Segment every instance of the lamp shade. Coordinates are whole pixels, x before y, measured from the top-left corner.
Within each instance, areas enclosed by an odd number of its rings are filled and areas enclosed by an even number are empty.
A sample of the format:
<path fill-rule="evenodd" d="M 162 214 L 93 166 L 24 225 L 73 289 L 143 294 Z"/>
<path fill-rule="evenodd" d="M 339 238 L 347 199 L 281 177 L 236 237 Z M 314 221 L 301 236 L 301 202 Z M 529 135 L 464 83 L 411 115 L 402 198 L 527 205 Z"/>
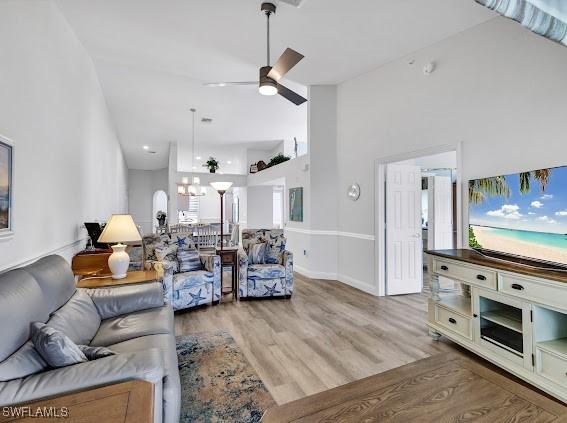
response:
<path fill-rule="evenodd" d="M 122 215 L 116 214 L 111 217 L 98 240 L 101 243 L 113 243 L 136 242 L 141 241 L 141 237 L 137 227 L 136 226 L 131 215 Z"/>
<path fill-rule="evenodd" d="M 216 191 L 221 192 L 225 192 L 231 187 L 233 183 L 231 182 L 211 182 L 210 184 Z"/>

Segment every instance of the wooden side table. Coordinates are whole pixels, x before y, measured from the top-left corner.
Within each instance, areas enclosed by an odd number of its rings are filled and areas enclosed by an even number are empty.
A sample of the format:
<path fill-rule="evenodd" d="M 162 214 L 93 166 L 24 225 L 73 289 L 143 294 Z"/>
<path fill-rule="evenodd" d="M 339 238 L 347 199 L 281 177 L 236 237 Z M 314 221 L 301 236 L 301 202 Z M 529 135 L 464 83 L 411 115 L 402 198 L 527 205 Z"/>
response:
<path fill-rule="evenodd" d="M 222 251 L 218 246 L 216 249 L 216 254 L 220 256 L 221 260 L 221 293 L 224 294 L 233 293 L 233 299 L 237 300 L 239 292 L 238 267 L 238 247 L 224 247 Z M 226 266 L 231 268 L 231 290 L 223 290 L 222 286 L 222 282 L 223 270 Z"/>
<path fill-rule="evenodd" d="M 122 279 L 112 279 L 111 275 L 104 277 L 87 277 L 80 280 L 76 283 L 78 288 L 94 288 L 118 286 L 142 283 L 153 282 L 158 280 L 158 273 L 154 270 L 145 270 L 143 271 L 131 271 L 127 273 L 127 277 Z"/>

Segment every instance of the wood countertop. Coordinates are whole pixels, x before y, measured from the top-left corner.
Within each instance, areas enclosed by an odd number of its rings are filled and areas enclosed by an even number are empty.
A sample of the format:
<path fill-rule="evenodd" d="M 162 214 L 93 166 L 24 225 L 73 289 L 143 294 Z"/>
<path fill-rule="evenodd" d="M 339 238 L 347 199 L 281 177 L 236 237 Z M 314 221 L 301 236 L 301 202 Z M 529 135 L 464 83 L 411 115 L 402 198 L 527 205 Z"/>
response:
<path fill-rule="evenodd" d="M 426 253 L 430 255 L 464 262 L 475 265 L 484 266 L 499 270 L 506 271 L 539 278 L 551 280 L 564 283 L 567 283 L 567 267 L 565 271 L 558 270 L 550 265 L 548 269 L 546 264 L 527 259 L 515 258 L 512 257 L 508 258 L 504 255 L 494 254 L 495 258 L 470 249 L 451 249 L 449 250 L 427 250 Z"/>

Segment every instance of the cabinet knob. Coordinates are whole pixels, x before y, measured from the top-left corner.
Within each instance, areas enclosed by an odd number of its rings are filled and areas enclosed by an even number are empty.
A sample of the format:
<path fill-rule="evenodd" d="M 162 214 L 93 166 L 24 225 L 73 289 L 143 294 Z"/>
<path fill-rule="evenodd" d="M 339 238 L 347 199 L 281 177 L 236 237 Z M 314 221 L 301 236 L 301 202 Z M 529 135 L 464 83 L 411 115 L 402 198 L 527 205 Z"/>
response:
<path fill-rule="evenodd" d="M 447 271 L 448 270 L 448 266 L 443 265 L 439 268 L 441 268 L 441 270 Z"/>
<path fill-rule="evenodd" d="M 453 318 L 449 318 L 448 321 L 453 324 L 455 324 L 458 322 Z"/>
<path fill-rule="evenodd" d="M 480 275 L 477 275 L 477 279 L 480 280 L 484 281 L 485 279 L 486 281 L 486 276 L 482 275 L 478 274 Z"/>
<path fill-rule="evenodd" d="M 511 288 L 517 290 L 521 291 L 525 289 L 524 288 L 522 285 L 515 283 L 511 285 Z"/>

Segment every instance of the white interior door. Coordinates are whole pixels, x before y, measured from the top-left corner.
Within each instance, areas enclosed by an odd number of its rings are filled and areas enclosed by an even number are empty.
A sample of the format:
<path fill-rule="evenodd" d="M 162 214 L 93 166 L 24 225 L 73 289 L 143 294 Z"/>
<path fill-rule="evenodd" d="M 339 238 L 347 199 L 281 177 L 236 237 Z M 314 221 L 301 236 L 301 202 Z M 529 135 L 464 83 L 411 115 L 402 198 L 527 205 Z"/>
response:
<path fill-rule="evenodd" d="M 450 177 L 446 176 L 432 176 L 428 178 L 428 196 L 429 200 L 428 217 L 428 244 L 427 248 L 431 250 L 448 249 L 454 248 L 453 243 L 453 221 L 452 211 L 453 207 L 452 190 L 452 182 Z"/>
<path fill-rule="evenodd" d="M 386 294 L 393 295 L 415 293 L 421 292 L 423 279 L 422 260 L 421 215 L 421 167 L 413 165 L 387 165 L 386 176 Z"/>

